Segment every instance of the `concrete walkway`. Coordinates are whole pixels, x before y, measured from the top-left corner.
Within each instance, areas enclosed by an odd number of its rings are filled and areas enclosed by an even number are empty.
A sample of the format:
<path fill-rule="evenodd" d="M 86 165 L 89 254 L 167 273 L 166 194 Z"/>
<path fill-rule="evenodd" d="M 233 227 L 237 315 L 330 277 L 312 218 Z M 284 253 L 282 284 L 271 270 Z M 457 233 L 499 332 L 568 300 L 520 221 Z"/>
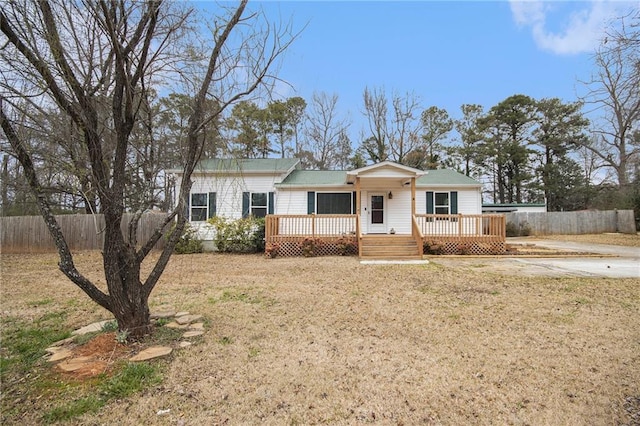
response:
<path fill-rule="evenodd" d="M 549 240 L 529 237 L 525 238 L 519 238 L 507 238 L 507 243 L 520 244 L 533 244 L 538 246 L 577 252 L 584 252 L 607 255 L 640 259 L 640 248 L 632 247 L 610 245 L 587 243 L 569 242 L 563 241 Z"/>
<path fill-rule="evenodd" d="M 429 257 L 432 262 L 450 267 L 471 266 L 476 268 L 482 266 L 497 272 L 509 274 L 520 274 L 528 276 L 572 276 L 622 278 L 640 278 L 640 248 L 608 245 L 557 241 L 553 240 L 536 239 L 529 238 L 508 238 L 508 243 L 517 244 L 528 244 L 571 252 L 582 253 L 590 253 L 595 256 L 575 257 L 527 257 L 521 256 L 481 258 L 469 257 L 445 258 Z"/>
<path fill-rule="evenodd" d="M 548 248 L 587 253 L 599 254 L 607 257 L 581 257 L 547 258 L 516 258 L 515 260 L 521 263 L 530 265 L 534 268 L 544 268 L 551 272 L 556 272 L 560 275 L 587 276 L 598 276 L 614 278 L 640 278 L 640 248 L 588 243 L 583 243 L 527 238 L 526 243 Z M 519 241 L 514 239 L 514 243 Z"/>

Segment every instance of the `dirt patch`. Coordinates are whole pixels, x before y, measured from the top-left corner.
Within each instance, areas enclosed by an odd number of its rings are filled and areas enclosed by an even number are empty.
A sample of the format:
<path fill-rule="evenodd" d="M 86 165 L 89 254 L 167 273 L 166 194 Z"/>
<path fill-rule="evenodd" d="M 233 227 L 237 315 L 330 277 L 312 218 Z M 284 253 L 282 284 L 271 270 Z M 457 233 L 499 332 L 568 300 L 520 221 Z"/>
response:
<path fill-rule="evenodd" d="M 631 247 L 640 247 L 640 234 L 635 234 L 606 233 L 602 234 L 593 234 L 571 235 L 550 235 L 538 236 L 535 238 L 542 238 L 548 240 L 600 244 L 613 245 Z"/>
<path fill-rule="evenodd" d="M 70 379 L 87 379 L 102 374 L 108 374 L 111 370 L 118 362 L 131 356 L 133 348 L 117 342 L 115 333 L 111 332 L 97 335 L 84 344 L 80 345 L 73 344 L 63 347 L 70 351 L 70 355 L 62 361 L 53 367 Z"/>
<path fill-rule="evenodd" d="M 540 246 L 535 244 L 523 243 L 525 244 L 507 244 L 505 254 L 507 256 L 546 256 L 550 257 L 569 256 L 589 256 L 593 253 L 563 250 Z"/>

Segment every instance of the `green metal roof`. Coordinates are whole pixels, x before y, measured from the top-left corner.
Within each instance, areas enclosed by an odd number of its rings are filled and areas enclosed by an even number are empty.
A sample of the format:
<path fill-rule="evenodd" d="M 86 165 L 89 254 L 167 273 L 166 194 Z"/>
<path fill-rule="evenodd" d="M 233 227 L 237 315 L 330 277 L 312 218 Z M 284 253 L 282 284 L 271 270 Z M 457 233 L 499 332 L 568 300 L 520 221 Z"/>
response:
<path fill-rule="evenodd" d="M 455 171 L 447 169 L 438 169 L 434 170 L 428 170 L 425 175 L 417 179 L 416 184 L 420 186 L 439 185 L 458 185 L 477 186 L 482 185 L 478 181 L 465 175 Z"/>
<path fill-rule="evenodd" d="M 311 186 L 320 185 L 324 186 L 331 185 L 339 186 L 347 184 L 346 179 L 346 171 L 328 171 L 306 170 L 295 170 L 285 178 L 281 183 L 275 186 Z"/>
<path fill-rule="evenodd" d="M 200 173 L 277 173 L 281 174 L 288 173 L 286 177 L 278 186 L 284 187 L 319 186 L 340 186 L 347 185 L 347 171 L 333 171 L 299 170 L 300 165 L 298 159 L 285 159 L 267 158 L 265 159 L 208 159 L 202 160 L 196 165 L 195 172 Z M 417 186 L 449 186 L 453 185 L 480 186 L 479 182 L 465 175 L 452 170 L 443 169 L 428 170 L 425 175 L 417 179 Z M 181 169 L 167 170 L 173 173 L 181 173 Z"/>
<path fill-rule="evenodd" d="M 195 172 L 232 173 L 262 173 L 266 172 L 271 173 L 275 172 L 280 173 L 285 173 L 295 168 L 299 163 L 299 159 L 279 159 L 268 158 L 264 159 L 208 159 L 202 160 L 195 166 Z M 183 170 L 177 169 L 175 170 L 170 170 L 170 172 L 178 173 Z"/>
<path fill-rule="evenodd" d="M 276 185 L 277 187 L 296 186 L 339 186 L 347 184 L 347 171 L 322 171 L 300 170 L 294 170 L 291 174 L 284 179 L 281 183 Z M 467 176 L 452 170 L 438 169 L 440 170 L 429 170 L 426 175 L 419 178 L 416 183 L 420 186 L 441 185 L 455 185 L 480 186 L 479 182 Z"/>

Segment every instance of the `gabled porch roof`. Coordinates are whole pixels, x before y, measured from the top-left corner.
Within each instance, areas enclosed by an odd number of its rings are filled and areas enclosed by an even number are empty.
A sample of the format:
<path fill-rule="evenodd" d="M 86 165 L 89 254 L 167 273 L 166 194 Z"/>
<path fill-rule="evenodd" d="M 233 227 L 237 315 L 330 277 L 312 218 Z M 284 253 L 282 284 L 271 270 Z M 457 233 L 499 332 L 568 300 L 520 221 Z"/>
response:
<path fill-rule="evenodd" d="M 385 161 L 376 164 L 353 170 L 347 172 L 347 182 L 351 183 L 355 182 L 357 178 L 370 178 L 383 179 L 387 178 L 398 179 L 405 179 L 418 178 L 428 173 L 424 171 L 396 163 L 389 161 Z"/>

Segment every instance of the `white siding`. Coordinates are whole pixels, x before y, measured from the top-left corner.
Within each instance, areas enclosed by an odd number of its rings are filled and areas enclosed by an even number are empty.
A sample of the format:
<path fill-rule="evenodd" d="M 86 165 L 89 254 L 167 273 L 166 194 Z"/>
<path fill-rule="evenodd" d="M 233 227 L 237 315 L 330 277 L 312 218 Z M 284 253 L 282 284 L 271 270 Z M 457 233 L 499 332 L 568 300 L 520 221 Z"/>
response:
<path fill-rule="evenodd" d="M 288 190 L 279 190 L 275 195 L 275 214 L 282 215 L 296 215 L 307 214 L 307 190 L 296 190 L 292 191 Z"/>
<path fill-rule="evenodd" d="M 191 189 L 191 194 L 196 193 L 203 193 L 216 192 L 216 215 L 230 218 L 237 219 L 242 217 L 242 192 L 257 192 L 266 193 L 275 191 L 274 183 L 282 181 L 280 175 L 275 176 L 268 174 L 257 174 L 242 176 L 237 175 L 233 176 L 197 175 L 192 176 L 194 182 Z M 205 222 L 190 222 L 190 224 L 197 232 L 198 237 L 204 240 L 206 245 L 215 238 L 215 230 Z M 176 177 L 176 189 L 181 183 L 181 177 Z M 176 205 L 178 195 L 176 190 Z"/>
<path fill-rule="evenodd" d="M 275 190 L 275 183 L 280 182 L 282 177 L 267 174 L 224 177 L 209 175 L 198 175 L 193 177 L 192 193 L 204 193 L 215 192 L 217 198 L 216 215 L 234 219 L 242 217 L 242 192 L 275 192 L 274 203 L 274 213 L 280 215 L 307 215 L 307 191 L 324 192 L 345 192 L 345 188 L 308 188 L 291 190 L 285 189 Z M 368 210 L 369 194 L 374 193 L 385 194 L 385 227 L 384 232 L 388 232 L 393 228 L 397 234 L 411 234 L 411 191 L 409 186 L 402 187 L 395 182 L 391 188 L 387 180 L 370 177 L 367 181 L 368 187 L 361 193 L 361 220 L 363 232 L 367 232 L 369 219 Z M 458 214 L 482 214 L 480 188 L 458 188 L 451 186 L 432 188 L 426 187 L 416 188 L 416 214 L 426 214 L 426 191 L 443 192 L 458 191 Z M 203 222 L 191 223 L 205 240 L 212 240 L 213 231 Z M 352 232 L 352 224 L 345 224 L 345 232 Z M 393 195 L 391 199 L 387 196 L 391 190 Z M 179 188 L 180 179 L 176 183 Z"/>
<path fill-rule="evenodd" d="M 458 213 L 461 214 L 473 215 L 482 213 L 481 193 L 479 188 L 465 189 L 461 189 L 453 187 L 446 187 L 442 188 L 422 188 L 416 189 L 416 213 L 421 214 L 426 214 L 426 191 L 441 192 L 445 192 L 458 191 Z"/>
<path fill-rule="evenodd" d="M 246 176 L 231 176 L 227 177 L 205 176 L 198 176 L 194 178 L 194 183 L 190 193 L 202 193 L 215 192 L 217 200 L 216 215 L 237 219 L 242 217 L 242 192 L 266 193 L 275 191 L 274 183 L 280 180 L 280 176 L 266 175 L 248 175 Z"/>
<path fill-rule="evenodd" d="M 388 221 L 388 232 L 393 228 L 397 234 L 411 234 L 411 190 L 403 188 L 401 189 L 392 191 L 393 198 L 387 200 Z"/>

